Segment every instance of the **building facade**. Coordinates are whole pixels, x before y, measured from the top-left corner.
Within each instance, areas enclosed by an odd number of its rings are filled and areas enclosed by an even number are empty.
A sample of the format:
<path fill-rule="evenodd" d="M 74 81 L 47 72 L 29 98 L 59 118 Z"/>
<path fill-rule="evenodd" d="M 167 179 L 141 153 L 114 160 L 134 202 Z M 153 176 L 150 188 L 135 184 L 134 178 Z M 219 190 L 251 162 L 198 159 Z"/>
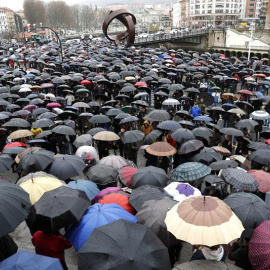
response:
<path fill-rule="evenodd" d="M 0 8 L 0 32 L 2 33 L 8 31 L 8 22 L 6 12 L 4 9 Z"/>
<path fill-rule="evenodd" d="M 255 20 L 259 19 L 262 3 L 263 0 L 241 0 L 240 5 L 240 19 L 243 20 Z"/>

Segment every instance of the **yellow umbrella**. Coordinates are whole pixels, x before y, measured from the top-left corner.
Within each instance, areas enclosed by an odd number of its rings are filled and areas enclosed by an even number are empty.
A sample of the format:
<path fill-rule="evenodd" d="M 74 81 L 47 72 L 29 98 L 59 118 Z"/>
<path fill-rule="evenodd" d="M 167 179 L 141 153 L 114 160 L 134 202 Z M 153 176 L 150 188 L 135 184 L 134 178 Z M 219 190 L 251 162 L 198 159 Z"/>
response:
<path fill-rule="evenodd" d="M 7 139 L 17 139 L 27 137 L 35 135 L 30 131 L 25 129 L 20 129 L 22 130 L 18 130 L 13 132 L 9 135 Z"/>
<path fill-rule="evenodd" d="M 181 203 L 176 204 L 167 214 L 165 221 L 168 231 L 172 233 L 178 239 L 188 242 L 193 245 L 204 245 L 209 247 L 222 244 L 227 244 L 236 239 L 239 238 L 244 230 L 242 223 L 229 207 L 222 201 L 216 197 L 206 196 L 201 196 L 197 197 L 194 197 L 187 199 Z"/>
<path fill-rule="evenodd" d="M 35 204 L 41 197 L 45 192 L 50 191 L 59 187 L 63 185 L 65 185 L 65 183 L 61 181 L 53 175 L 47 174 L 43 172 L 39 172 L 35 173 L 31 173 L 20 179 L 17 183 L 20 186 L 29 194 L 30 200 L 32 204 Z"/>

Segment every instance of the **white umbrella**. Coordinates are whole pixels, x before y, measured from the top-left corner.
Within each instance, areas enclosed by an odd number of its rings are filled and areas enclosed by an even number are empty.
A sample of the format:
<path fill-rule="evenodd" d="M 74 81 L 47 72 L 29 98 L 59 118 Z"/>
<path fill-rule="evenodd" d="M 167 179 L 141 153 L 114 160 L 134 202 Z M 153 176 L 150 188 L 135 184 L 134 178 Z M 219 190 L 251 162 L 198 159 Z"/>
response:
<path fill-rule="evenodd" d="M 269 113 L 268 113 L 264 110 L 259 110 L 252 112 L 250 115 L 251 118 L 257 120 L 264 120 L 269 119 L 270 116 Z"/>
<path fill-rule="evenodd" d="M 161 104 L 167 106 L 172 105 L 173 106 L 180 105 L 180 102 L 179 101 L 175 99 L 170 98 L 168 99 L 167 99 Z"/>
<path fill-rule="evenodd" d="M 78 148 L 75 154 L 77 156 L 81 157 L 83 159 L 90 158 L 98 160 L 98 154 L 95 148 L 91 146 L 82 146 Z"/>

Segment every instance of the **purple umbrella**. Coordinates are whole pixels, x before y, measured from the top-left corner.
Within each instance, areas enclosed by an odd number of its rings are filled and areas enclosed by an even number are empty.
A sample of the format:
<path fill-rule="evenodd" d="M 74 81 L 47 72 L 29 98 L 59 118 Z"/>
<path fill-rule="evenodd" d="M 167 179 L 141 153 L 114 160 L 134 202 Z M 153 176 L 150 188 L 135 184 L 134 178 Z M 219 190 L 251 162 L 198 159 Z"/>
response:
<path fill-rule="evenodd" d="M 51 108 L 61 108 L 62 106 L 62 105 L 56 102 L 51 102 L 53 103 L 48 103 L 46 107 Z"/>
<path fill-rule="evenodd" d="M 35 105 L 29 105 L 25 107 L 24 106 L 23 110 L 31 111 L 36 109 L 39 107 Z"/>
<path fill-rule="evenodd" d="M 194 188 L 187 184 L 181 183 L 182 184 L 178 184 L 178 187 L 177 185 L 176 190 L 180 191 L 179 192 L 179 194 L 182 194 L 186 196 L 186 197 L 190 197 L 189 196 L 194 194 Z"/>

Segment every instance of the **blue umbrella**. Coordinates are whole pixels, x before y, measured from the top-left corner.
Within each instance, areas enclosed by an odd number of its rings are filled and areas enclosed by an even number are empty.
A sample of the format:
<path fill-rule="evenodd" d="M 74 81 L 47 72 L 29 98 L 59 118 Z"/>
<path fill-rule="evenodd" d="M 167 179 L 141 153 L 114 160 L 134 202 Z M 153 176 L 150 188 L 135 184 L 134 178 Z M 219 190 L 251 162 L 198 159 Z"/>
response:
<path fill-rule="evenodd" d="M 24 270 L 30 270 L 28 269 L 35 270 L 63 270 L 63 268 L 59 260 L 60 259 L 49 257 L 43 256 L 28 252 L 24 251 L 19 251 L 19 252 L 13 255 L 0 263 L 0 269 L 3 270 L 13 270 L 17 269 Z"/>
<path fill-rule="evenodd" d="M 35 75 L 31 73 L 27 74 L 23 77 L 27 78 L 31 78 L 31 79 L 35 78 Z"/>
<path fill-rule="evenodd" d="M 96 203 L 86 211 L 84 215 L 81 219 L 79 223 L 72 225 L 65 235 L 66 237 L 72 244 L 77 251 L 79 251 L 90 236 L 95 228 L 102 226 L 121 219 L 134 223 L 137 223 L 137 218 L 125 210 L 120 206 L 114 203 L 110 204 L 102 204 Z"/>
<path fill-rule="evenodd" d="M 230 103 L 224 103 L 222 106 L 223 109 L 229 108 L 227 109 L 236 108 L 238 107 L 234 104 Z"/>
<path fill-rule="evenodd" d="M 35 140 L 30 140 L 26 143 L 30 145 L 32 144 L 36 144 L 47 143 L 49 142 L 43 139 L 33 139 Z"/>
<path fill-rule="evenodd" d="M 210 117 L 206 116 L 198 116 L 196 117 L 192 120 L 197 121 L 201 121 L 210 122 L 214 120 Z"/>
<path fill-rule="evenodd" d="M 101 191 L 97 188 L 97 186 L 94 182 L 87 180 L 76 180 L 68 183 L 68 186 L 71 188 L 80 190 L 85 192 L 86 195 L 90 201 Z"/>

